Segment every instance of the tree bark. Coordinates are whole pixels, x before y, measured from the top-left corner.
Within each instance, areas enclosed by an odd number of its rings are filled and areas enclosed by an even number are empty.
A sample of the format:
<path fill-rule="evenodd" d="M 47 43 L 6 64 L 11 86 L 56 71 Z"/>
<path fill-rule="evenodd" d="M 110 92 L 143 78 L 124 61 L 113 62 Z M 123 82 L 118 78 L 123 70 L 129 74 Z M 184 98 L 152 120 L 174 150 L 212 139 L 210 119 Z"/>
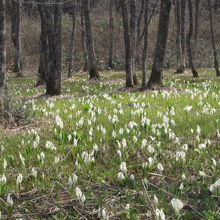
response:
<path fill-rule="evenodd" d="M 81 0 L 80 7 L 80 17 L 81 33 L 81 45 L 83 50 L 84 62 L 83 70 L 85 73 L 88 69 L 88 54 L 86 46 L 85 30 L 85 26 L 84 11 L 84 4 L 82 0 Z"/>
<path fill-rule="evenodd" d="M 113 61 L 113 57 L 114 41 L 114 23 L 113 8 L 114 2 L 111 0 L 110 0 L 109 17 L 109 56 L 108 67 L 111 69 L 115 68 L 114 67 Z"/>
<path fill-rule="evenodd" d="M 200 23 L 199 22 L 200 3 L 202 1 L 198 0 L 195 0 L 195 24 L 194 39 L 194 48 L 193 53 L 194 51 L 194 56 L 193 56 L 196 61 L 197 48 L 199 33 L 199 27 Z"/>
<path fill-rule="evenodd" d="M 57 95 L 61 94 L 61 83 L 62 61 L 62 7 L 62 0 L 57 0 L 55 5 L 52 6 L 47 4 L 43 4 L 42 5 L 37 7 L 41 7 L 43 17 L 42 21 L 45 22 L 41 27 L 41 29 L 44 28 L 46 29 L 41 31 L 43 32 L 41 33 L 45 33 L 46 41 L 45 47 L 43 52 L 45 71 L 46 94 L 49 95 Z"/>
<path fill-rule="evenodd" d="M 194 77 L 199 77 L 198 73 L 194 65 L 192 53 L 192 44 L 193 28 L 193 17 L 192 4 L 192 0 L 188 0 L 189 16 L 189 30 L 187 36 L 187 46 L 189 62 L 189 65 L 191 69 L 193 76 Z"/>
<path fill-rule="evenodd" d="M 169 0 L 161 0 L 160 14 L 158 32 L 157 36 L 157 40 L 154 58 L 151 75 L 149 80 L 147 84 L 147 88 L 153 89 L 159 86 L 163 86 L 162 79 L 162 72 L 167 43 L 169 27 L 169 22 L 171 6 L 171 1 Z"/>
<path fill-rule="evenodd" d="M 147 71 L 146 59 L 147 59 L 148 42 L 148 26 L 149 28 L 148 19 L 149 2 L 149 0 L 146 0 L 144 4 L 144 26 L 145 30 L 144 35 L 144 42 L 142 56 L 142 88 L 146 87 L 147 83 L 146 75 Z"/>
<path fill-rule="evenodd" d="M 6 72 L 6 36 L 5 18 L 5 9 L 6 11 L 5 4 L 5 0 L 0 0 L 0 113 L 4 107 L 4 91 Z"/>
<path fill-rule="evenodd" d="M 22 72 L 21 55 L 21 35 L 20 31 L 21 27 L 21 4 L 20 0 L 16 0 L 18 1 L 12 1 L 11 21 L 11 35 L 12 41 L 14 48 L 14 65 L 13 72 L 17 73 L 18 78 L 19 77 L 23 76 Z"/>
<path fill-rule="evenodd" d="M 175 8 L 176 20 L 176 53 L 177 57 L 176 68 L 176 74 L 179 74 L 184 72 L 184 68 L 182 52 L 181 29 L 181 7 L 180 0 L 176 0 Z"/>
<path fill-rule="evenodd" d="M 84 10 L 85 28 L 86 42 L 86 46 L 88 54 L 88 68 L 90 79 L 100 80 L 100 76 L 98 70 L 96 62 L 96 58 L 95 54 L 93 37 L 92 32 L 92 28 L 90 16 L 90 1 L 88 0 L 83 0 L 84 6 Z"/>
<path fill-rule="evenodd" d="M 128 7 L 127 0 L 125 0 L 121 2 L 122 6 L 122 15 L 123 23 L 124 35 L 125 53 L 125 60 L 126 78 L 126 87 L 133 87 L 134 85 L 132 68 L 131 43 L 130 29 L 129 22 L 129 12 Z"/>
<path fill-rule="evenodd" d="M 131 62 L 132 68 L 132 72 L 134 85 L 138 85 L 138 81 L 136 73 L 136 65 L 135 61 L 136 55 L 136 43 L 137 25 L 136 6 L 136 0 L 129 0 L 130 6 L 130 42 L 131 54 L 132 64 Z"/>
<path fill-rule="evenodd" d="M 69 78 L 72 77 L 73 73 L 72 67 L 73 65 L 74 49 L 75 31 L 76 33 L 76 7 L 75 2 L 72 7 L 73 7 L 72 10 L 71 14 L 72 13 L 71 17 L 72 15 L 72 30 L 71 39 L 70 46 L 69 57 L 69 61 L 68 76 Z"/>
<path fill-rule="evenodd" d="M 216 73 L 216 76 L 220 76 L 220 73 L 218 60 L 218 56 L 216 48 L 215 38 L 214 36 L 213 21 L 213 15 L 212 11 L 211 0 L 207 0 L 209 12 L 210 28 L 211 37 L 213 49 L 214 55 L 214 65 Z"/>
<path fill-rule="evenodd" d="M 181 0 L 181 42 L 182 58 L 182 65 L 184 72 L 186 68 L 186 33 L 185 29 L 186 17 L 186 0 Z"/>

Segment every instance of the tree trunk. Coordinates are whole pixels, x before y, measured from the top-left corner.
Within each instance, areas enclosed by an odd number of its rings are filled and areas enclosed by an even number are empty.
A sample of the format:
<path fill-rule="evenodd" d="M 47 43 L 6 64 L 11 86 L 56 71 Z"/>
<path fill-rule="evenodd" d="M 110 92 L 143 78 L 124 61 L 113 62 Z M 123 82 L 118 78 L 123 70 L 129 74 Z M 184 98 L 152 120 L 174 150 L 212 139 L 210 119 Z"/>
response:
<path fill-rule="evenodd" d="M 181 9 L 180 0 L 176 0 L 175 8 L 176 20 L 176 53 L 177 57 L 176 68 L 176 72 L 174 73 L 179 74 L 184 72 L 183 58 L 182 53 L 181 34 Z"/>
<path fill-rule="evenodd" d="M 193 56 L 196 61 L 197 48 L 199 33 L 199 24 L 200 26 L 199 19 L 200 16 L 199 15 L 200 8 L 199 10 L 200 4 L 200 0 L 195 0 L 195 24 L 194 39 L 194 51 L 193 49 L 194 54 Z"/>
<path fill-rule="evenodd" d="M 70 46 L 69 57 L 69 61 L 68 76 L 69 78 L 72 77 L 73 73 L 72 67 L 73 65 L 74 49 L 75 32 L 76 30 L 76 7 L 75 2 L 72 9 L 72 30 L 71 39 Z"/>
<path fill-rule="evenodd" d="M 115 68 L 114 67 L 113 61 L 113 57 L 114 41 L 114 23 L 113 8 L 114 2 L 111 0 L 110 1 L 109 18 L 109 56 L 108 67 L 111 69 Z"/>
<path fill-rule="evenodd" d="M 169 0 L 161 0 L 160 14 L 158 32 L 157 36 L 157 40 L 154 58 L 152 70 L 150 78 L 147 84 L 147 88 L 153 89 L 157 87 L 158 86 L 162 86 L 162 72 L 167 43 L 169 27 L 169 22 L 171 6 L 171 1 Z"/>
<path fill-rule="evenodd" d="M 46 78 L 45 60 L 46 58 L 44 54 L 47 49 L 47 43 L 48 45 L 46 34 L 46 18 L 44 13 L 43 12 L 42 7 L 39 3 L 38 6 L 40 16 L 41 24 L 40 44 L 40 51 L 39 64 L 37 76 L 37 79 L 35 87 L 37 87 L 44 84 L 46 79 L 45 76 Z"/>
<path fill-rule="evenodd" d="M 84 6 L 84 10 L 85 28 L 86 42 L 86 46 L 88 54 L 88 69 L 90 77 L 90 79 L 100 80 L 100 76 L 98 70 L 96 62 L 96 58 L 94 48 L 94 43 L 93 39 L 91 22 L 90 15 L 90 1 L 88 0 L 83 0 Z"/>
<path fill-rule="evenodd" d="M 186 66 L 186 33 L 185 29 L 186 17 L 186 0 L 181 0 L 181 42 L 182 58 L 182 67 L 185 72 Z"/>
<path fill-rule="evenodd" d="M 130 45 L 131 39 L 130 33 L 129 18 L 129 14 L 127 0 L 123 0 L 121 4 L 122 4 L 122 15 L 124 32 L 124 36 L 125 52 L 125 59 L 126 77 L 126 87 L 132 87 L 134 86 L 133 77 L 132 67 L 131 44 Z"/>
<path fill-rule="evenodd" d="M 4 100 L 3 102 L 4 96 L 4 91 L 6 72 L 6 43 L 5 34 L 6 36 L 5 18 L 5 12 L 6 8 L 5 7 L 5 0 L 0 0 L 0 113 L 4 107 Z"/>
<path fill-rule="evenodd" d="M 12 41 L 14 48 L 14 65 L 13 72 L 17 73 L 18 78 L 19 77 L 23 76 L 22 72 L 21 61 L 21 36 L 20 32 L 21 24 L 21 4 L 20 0 L 16 0 L 18 1 L 12 1 L 12 5 L 11 20 L 11 35 Z"/>
<path fill-rule="evenodd" d="M 140 47 L 141 31 L 141 26 L 144 13 L 145 9 L 145 0 L 142 0 L 141 2 L 141 6 L 137 21 L 137 30 L 136 45 L 136 63 L 139 68 L 140 65 Z"/>
<path fill-rule="evenodd" d="M 144 43 L 142 57 L 142 88 L 146 87 L 147 83 L 146 75 L 147 71 L 146 59 L 147 59 L 148 42 L 148 16 L 149 4 L 149 0 L 146 0 L 144 4 L 144 26 L 145 30 L 144 37 Z"/>
<path fill-rule="evenodd" d="M 217 53 L 215 40 L 213 26 L 213 17 L 211 4 L 211 0 L 207 0 L 209 12 L 210 26 L 210 30 L 212 43 L 214 55 L 214 65 L 216 73 L 216 76 L 220 76 L 220 73 L 218 59 L 218 55 Z"/>
<path fill-rule="evenodd" d="M 55 5 L 52 6 L 47 4 L 42 4 L 37 7 L 41 7 L 43 17 L 42 21 L 46 23 L 40 27 L 46 29 L 41 31 L 43 32 L 41 33 L 45 33 L 46 38 L 46 42 L 43 55 L 44 59 L 45 72 L 46 92 L 47 95 L 57 95 L 61 94 L 61 83 L 62 61 L 62 7 L 62 0 L 57 0 Z"/>
<path fill-rule="evenodd" d="M 136 19 L 137 21 L 136 14 L 136 0 L 129 0 L 130 4 L 130 46 L 131 50 L 132 68 L 132 72 L 134 85 L 137 85 L 138 83 L 138 81 L 136 73 L 136 65 L 135 61 L 136 53 L 136 38 L 137 30 Z"/>
<path fill-rule="evenodd" d="M 192 43 L 193 27 L 193 17 L 192 4 L 192 0 L 188 0 L 189 16 L 189 30 L 187 36 L 187 46 L 189 62 L 189 65 L 193 74 L 193 77 L 197 77 L 199 76 L 197 70 L 195 68 L 193 60 L 192 51 Z"/>
<path fill-rule="evenodd" d="M 86 46 L 85 30 L 85 26 L 84 11 L 84 4 L 82 0 L 81 0 L 80 7 L 80 17 L 81 33 L 81 44 L 83 52 L 84 58 L 84 63 L 83 70 L 85 73 L 88 69 L 88 54 Z"/>

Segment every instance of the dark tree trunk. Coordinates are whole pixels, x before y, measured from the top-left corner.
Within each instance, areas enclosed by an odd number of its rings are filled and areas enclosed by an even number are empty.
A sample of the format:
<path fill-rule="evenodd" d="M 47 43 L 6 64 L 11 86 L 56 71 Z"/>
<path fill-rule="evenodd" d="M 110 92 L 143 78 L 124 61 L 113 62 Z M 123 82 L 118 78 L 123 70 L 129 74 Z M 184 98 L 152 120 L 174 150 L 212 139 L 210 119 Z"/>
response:
<path fill-rule="evenodd" d="M 182 53 L 181 30 L 181 7 L 180 0 L 176 0 L 175 8 L 176 20 L 176 53 L 177 57 L 176 68 L 176 72 L 174 73 L 179 74 L 184 72 L 183 58 Z"/>
<path fill-rule="evenodd" d="M 194 39 L 194 51 L 193 49 L 194 54 L 194 58 L 196 61 L 197 48 L 199 33 L 199 27 L 200 23 L 199 22 L 200 3 L 202 1 L 198 0 L 195 0 L 195 24 Z"/>
<path fill-rule="evenodd" d="M 84 6 L 84 10 L 85 26 L 86 44 L 86 46 L 88 54 L 88 68 L 90 79 L 96 79 L 100 80 L 100 76 L 98 70 L 96 62 L 96 58 L 95 54 L 93 37 L 92 33 L 92 29 L 90 15 L 90 1 L 88 0 L 83 0 Z"/>
<path fill-rule="evenodd" d="M 141 2 L 141 6 L 137 21 L 137 30 L 136 45 L 136 62 L 137 66 L 140 66 L 140 47 L 141 31 L 141 27 L 144 13 L 145 9 L 145 1 L 147 0 L 142 0 Z"/>
<path fill-rule="evenodd" d="M 109 18 L 109 56 L 108 67 L 111 69 L 115 68 L 114 67 L 113 61 L 113 57 L 114 41 L 114 23 L 113 8 L 114 2 L 111 0 L 110 1 Z"/>
<path fill-rule="evenodd" d="M 132 72 L 134 85 L 137 85 L 138 83 L 138 81 L 136 73 L 136 65 L 135 61 L 136 53 L 136 37 L 137 29 L 136 20 L 137 22 L 136 13 L 136 0 L 129 0 L 130 6 L 130 46 L 131 50 L 132 68 Z"/>
<path fill-rule="evenodd" d="M 146 77 L 147 69 L 146 61 L 147 57 L 148 43 L 148 16 L 149 4 L 149 0 L 146 0 L 144 4 L 144 26 L 145 30 L 144 37 L 144 41 L 142 57 L 142 88 L 146 87 L 147 81 Z"/>
<path fill-rule="evenodd" d="M 5 4 L 5 0 L 0 0 L 0 113 L 3 108 L 4 108 L 4 104 L 3 100 L 4 96 L 4 91 L 6 72 L 6 46 L 5 35 L 6 31 L 5 22 L 5 9 L 6 11 Z"/>
<path fill-rule="evenodd" d="M 11 21 L 11 35 L 12 41 L 14 48 L 14 63 L 13 72 L 17 73 L 18 78 L 19 77 L 23 76 L 22 72 L 21 61 L 21 36 L 20 32 L 21 24 L 21 4 L 20 0 L 16 0 L 18 1 L 12 1 Z"/>
<path fill-rule="evenodd" d="M 215 40 L 213 26 L 213 16 L 212 11 L 211 0 L 207 0 L 209 12 L 210 26 L 210 30 L 212 43 L 214 55 L 214 65 L 216 73 L 216 76 L 220 76 L 220 73 L 218 59 L 218 55 L 217 53 Z"/>
<path fill-rule="evenodd" d="M 181 42 L 182 58 L 182 65 L 184 72 L 186 68 L 186 33 L 185 29 L 186 17 L 186 0 L 181 0 Z"/>
<path fill-rule="evenodd" d="M 189 65 L 191 69 L 193 76 L 193 77 L 197 77 L 199 76 L 197 70 L 195 68 L 193 60 L 192 51 L 192 44 L 193 28 L 193 15 L 192 4 L 192 0 L 188 0 L 189 16 L 189 30 L 187 36 L 187 46 L 189 62 Z"/>
<path fill-rule="evenodd" d="M 46 72 L 45 61 L 46 57 L 45 56 L 45 52 L 47 49 L 48 41 L 47 43 L 46 22 L 46 17 L 44 13 L 43 12 L 42 6 L 39 3 L 38 7 L 41 21 L 41 26 L 40 43 L 40 51 L 39 64 L 37 76 L 37 79 L 35 87 L 37 87 L 44 84 L 45 82 Z"/>
<path fill-rule="evenodd" d="M 131 38 L 130 33 L 129 18 L 129 14 L 127 0 L 125 0 L 121 2 L 122 6 L 122 15 L 124 32 L 124 36 L 125 52 L 125 60 L 126 78 L 126 87 L 132 87 L 134 86 L 132 68 L 132 64 L 131 47 Z"/>
<path fill-rule="evenodd" d="M 46 29 L 41 31 L 43 32 L 41 33 L 45 33 L 46 38 L 46 42 L 44 53 L 43 52 L 45 70 L 46 94 L 49 95 L 57 95 L 61 94 L 61 83 L 62 61 L 62 8 L 62 0 L 57 0 L 55 5 L 52 6 L 47 4 L 44 5 L 42 4 L 38 6 L 41 7 L 43 17 L 42 21 L 46 23 L 40 27 Z"/>
<path fill-rule="evenodd" d="M 169 26 L 169 22 L 171 6 L 171 1 L 169 0 L 161 0 L 160 14 L 158 32 L 157 36 L 157 40 L 154 58 L 152 70 L 150 78 L 147 84 L 147 88 L 148 88 L 152 89 L 163 85 L 162 82 L 162 73 L 164 60 L 168 36 Z"/>
<path fill-rule="evenodd" d="M 68 77 L 72 77 L 73 73 L 72 67 L 73 65 L 74 49 L 75 32 L 76 30 L 76 5 L 74 4 L 72 8 L 72 29 L 71 40 L 70 44 L 69 59 Z"/>
<path fill-rule="evenodd" d="M 85 73 L 88 69 L 88 54 L 86 46 L 85 30 L 85 26 L 84 11 L 84 5 L 82 0 L 81 0 L 80 7 L 80 17 L 81 33 L 81 44 L 83 52 L 84 58 L 84 63 L 83 70 Z"/>

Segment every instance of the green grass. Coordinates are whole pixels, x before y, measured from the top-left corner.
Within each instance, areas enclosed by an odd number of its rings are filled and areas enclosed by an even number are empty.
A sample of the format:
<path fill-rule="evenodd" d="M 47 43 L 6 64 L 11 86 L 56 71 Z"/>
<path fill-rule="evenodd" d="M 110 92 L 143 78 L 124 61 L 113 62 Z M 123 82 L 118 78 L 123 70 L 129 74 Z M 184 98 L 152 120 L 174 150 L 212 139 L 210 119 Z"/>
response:
<path fill-rule="evenodd" d="M 201 77 L 193 80 L 190 75 L 172 77 L 170 73 L 165 73 L 164 83 L 173 88 L 168 90 L 138 93 L 117 93 L 118 89 L 123 86 L 123 73 L 102 73 L 103 82 L 99 83 L 88 82 L 86 75 L 76 75 L 73 80 L 64 80 L 63 87 L 63 95 L 59 97 L 39 97 L 44 91 L 44 87 L 34 88 L 34 78 L 14 79 L 9 80 L 10 95 L 16 100 L 25 100 L 26 104 L 23 103 L 23 110 L 29 112 L 34 115 L 34 125 L 27 126 L 24 130 L 2 130 L 0 137 L 0 179 L 4 173 L 7 179 L 7 184 L 0 183 L 0 210 L 3 217 L 10 217 L 23 218 L 28 216 L 37 219 L 41 219 L 47 216 L 51 219 L 64 219 L 67 215 L 71 219 L 105 219 L 105 212 L 109 219 L 155 219 L 155 209 L 163 209 L 167 219 L 184 219 L 188 220 L 203 219 L 220 219 L 218 212 L 218 197 L 210 192 L 209 187 L 219 179 L 220 175 L 220 133 L 220 79 L 216 78 L 212 70 L 201 70 Z M 171 204 L 173 197 L 181 200 L 184 206 L 180 211 L 180 216 L 176 215 Z M 76 187 L 80 188 L 86 199 L 85 203 L 80 202 L 80 198 L 75 194 Z M 57 150 L 46 149 L 45 145 L 47 141 L 51 141 Z M 68 180 L 74 173 L 78 178 L 77 182 L 71 185 Z M 14 204 L 11 208 L 7 203 L 7 194 L 12 196 Z M 58 114 L 64 125 L 61 129 L 55 119 Z M 127 172 L 119 170 L 122 162 L 126 162 Z M 21 184 L 16 184 L 18 174 L 22 174 L 23 178 Z M 118 180 L 118 172 L 122 172 L 125 178 Z M 160 162 L 164 169 L 161 173 L 157 167 Z M 178 151 L 185 155 L 183 159 L 177 157 Z M 187 106 L 193 106 L 189 112 L 183 109 Z M 43 152 L 45 157 L 44 161 L 38 159 Z M 37 176 L 33 176 L 32 168 L 37 171 Z M 20 157 L 19 152 L 25 160 L 23 165 Z M 4 160 L 7 161 L 7 168 L 3 168 Z M 154 202 L 154 194 L 158 199 L 158 204 Z M 112 123 L 113 114 L 117 122 Z M 201 171 L 205 172 L 205 176 L 201 176 Z M 154 159 L 151 165 L 149 158 Z M 141 143 L 146 140 L 146 146 Z"/>

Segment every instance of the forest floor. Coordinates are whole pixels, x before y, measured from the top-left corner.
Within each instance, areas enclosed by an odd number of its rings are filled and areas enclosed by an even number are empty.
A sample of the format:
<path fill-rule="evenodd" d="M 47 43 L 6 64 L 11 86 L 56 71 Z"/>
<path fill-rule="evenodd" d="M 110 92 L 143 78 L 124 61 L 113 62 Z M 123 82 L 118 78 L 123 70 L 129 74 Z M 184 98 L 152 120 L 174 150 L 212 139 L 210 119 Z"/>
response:
<path fill-rule="evenodd" d="M 8 86 L 10 113 L 18 115 L 16 120 L 12 120 L 8 127 L 0 127 L 0 219 L 80 219 L 159 219 L 164 220 L 163 212 L 167 219 L 182 219 L 189 220 L 206 219 L 213 220 L 220 219 L 220 179 L 220 145 L 220 78 L 215 77 L 214 70 L 200 70 L 201 78 L 193 79 L 190 74 L 172 76 L 171 70 L 164 75 L 164 83 L 168 89 L 159 91 L 135 92 L 126 93 L 120 91 L 124 84 L 124 73 L 102 72 L 102 82 L 89 82 L 85 73 L 75 75 L 72 80 L 64 79 L 63 86 L 63 95 L 53 97 L 41 96 L 44 92 L 44 86 L 34 89 L 35 77 L 19 78 L 9 78 Z M 178 207 L 174 211 L 175 203 Z M 172 199 L 176 201 L 171 204 Z"/>

